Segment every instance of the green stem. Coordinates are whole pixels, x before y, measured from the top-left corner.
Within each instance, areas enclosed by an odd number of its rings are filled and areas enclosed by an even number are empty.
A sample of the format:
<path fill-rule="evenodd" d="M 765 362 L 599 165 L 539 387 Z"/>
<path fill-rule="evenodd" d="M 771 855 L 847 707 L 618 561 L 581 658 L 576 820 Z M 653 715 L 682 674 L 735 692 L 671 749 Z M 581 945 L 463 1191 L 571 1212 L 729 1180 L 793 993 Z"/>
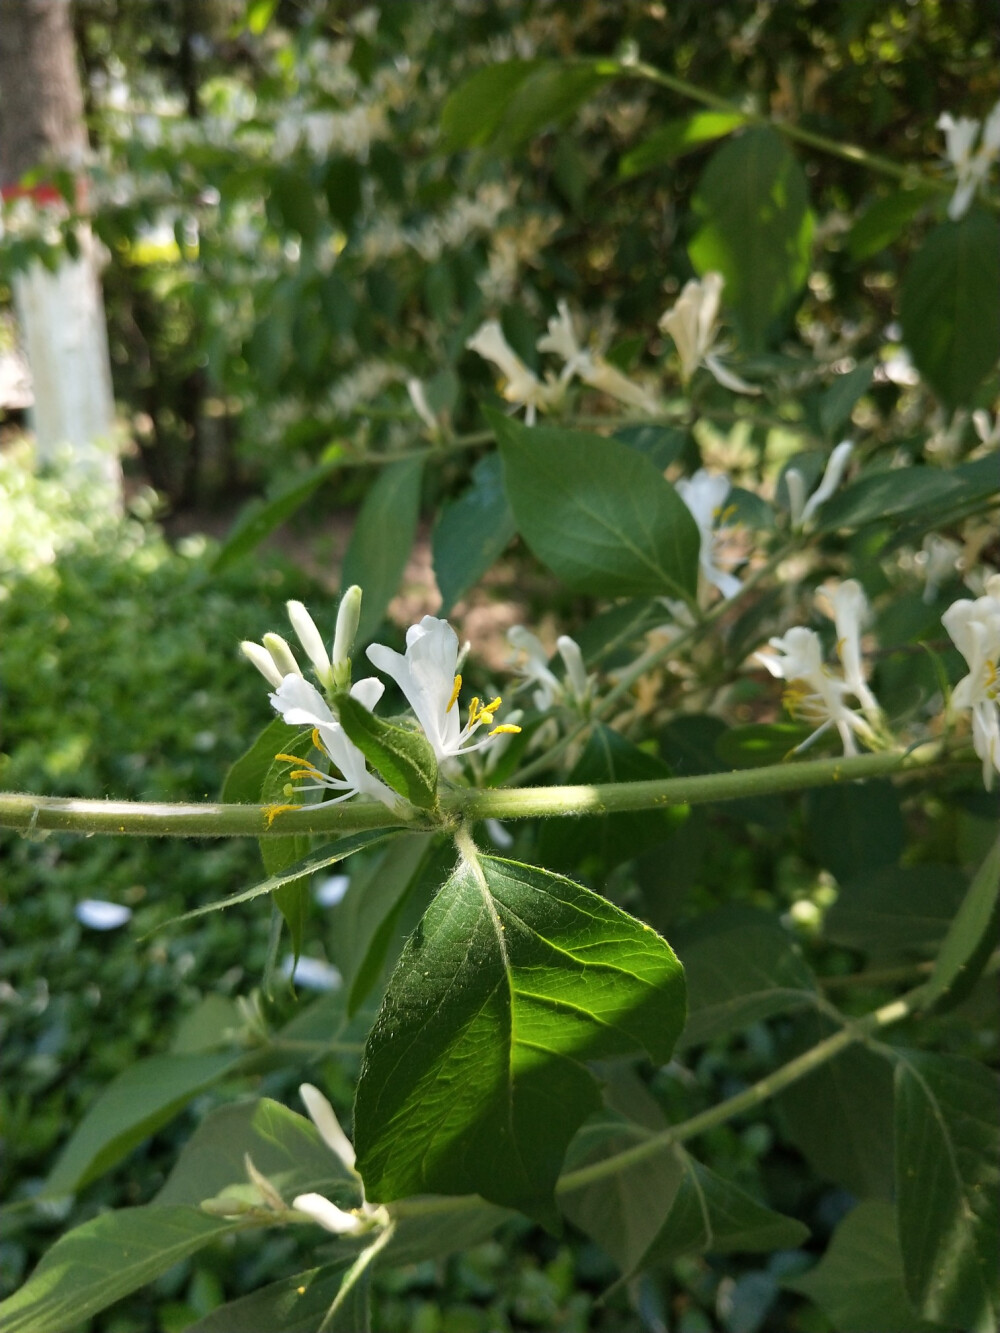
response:
<path fill-rule="evenodd" d="M 435 818 L 414 809 L 409 824 L 414 830 L 430 831 L 458 820 L 509 819 L 608 813 L 706 803 L 787 792 L 857 780 L 921 773 L 951 764 L 937 743 L 928 743 L 908 752 L 897 751 L 787 763 L 754 769 L 647 781 L 588 785 L 458 790 L 442 795 L 440 816 Z M 401 814 L 371 800 L 318 809 L 303 807 L 278 815 L 269 826 L 264 807 L 228 804 L 182 805 L 40 797 L 26 794 L 0 793 L 0 828 L 9 828 L 30 836 L 55 831 L 83 834 L 200 837 L 262 837 L 294 834 L 343 834 L 400 825 Z"/>
<path fill-rule="evenodd" d="M 854 1043 L 865 1040 L 877 1032 L 910 1016 L 919 1006 L 922 986 L 859 1019 L 847 1022 L 843 1028 L 742 1092 L 679 1124 L 649 1137 L 642 1142 L 613 1156 L 561 1176 L 557 1185 L 557 1193 L 564 1194 L 585 1187 L 644 1161 L 671 1146 L 686 1141 L 721 1125 L 738 1115 L 754 1109 L 783 1089 L 814 1071 Z"/>

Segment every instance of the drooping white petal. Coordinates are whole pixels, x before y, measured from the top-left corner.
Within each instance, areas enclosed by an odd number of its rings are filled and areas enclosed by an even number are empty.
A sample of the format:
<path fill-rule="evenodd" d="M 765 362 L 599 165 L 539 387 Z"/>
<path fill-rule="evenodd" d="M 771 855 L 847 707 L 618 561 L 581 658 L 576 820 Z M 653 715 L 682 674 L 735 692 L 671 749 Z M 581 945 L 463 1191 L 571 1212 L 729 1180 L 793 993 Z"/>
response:
<path fill-rule="evenodd" d="M 716 380 L 724 387 L 729 389 L 733 392 L 751 395 L 757 395 L 762 392 L 759 387 L 750 384 L 726 368 L 716 355 L 712 353 L 707 353 L 704 358 L 704 364 Z"/>
<path fill-rule="evenodd" d="M 430 407 L 423 384 L 418 378 L 411 378 L 406 381 L 406 388 L 412 406 L 419 417 L 432 433 L 436 433 L 439 429 L 439 422 Z"/>
<path fill-rule="evenodd" d="M 867 714 L 879 713 L 879 706 L 864 676 L 861 649 L 861 634 L 870 617 L 870 609 L 862 587 L 856 579 L 843 580 L 833 591 L 823 590 L 830 604 L 837 635 L 837 651 L 843 667 L 845 681 Z"/>
<path fill-rule="evenodd" d="M 536 708 L 540 711 L 546 711 L 564 696 L 562 684 L 548 666 L 548 655 L 538 637 L 524 627 L 518 625 L 510 628 L 507 633 L 507 641 L 523 658 L 516 668 L 523 678 L 536 684 L 537 688 L 532 697 Z"/>
<path fill-rule="evenodd" d="M 306 1215 L 326 1230 L 336 1235 L 354 1235 L 367 1228 L 365 1222 L 355 1214 L 344 1211 L 318 1193 L 308 1193 L 294 1197 L 293 1208 Z"/>
<path fill-rule="evenodd" d="M 279 686 L 269 697 L 273 707 L 289 725 L 321 728 L 338 725 L 332 712 L 317 689 L 299 674 L 286 674 Z"/>
<path fill-rule="evenodd" d="M 576 700 L 584 701 L 589 693 L 590 684 L 579 645 L 571 637 L 563 635 L 557 639 L 557 648 L 565 666 L 567 681 Z"/>
<path fill-rule="evenodd" d="M 731 487 L 729 480 L 723 474 L 711 474 L 704 469 L 699 469 L 690 480 L 684 479 L 677 482 L 675 488 L 689 510 L 699 530 L 700 541 L 699 564 L 705 579 L 718 589 L 725 599 L 733 596 L 742 588 L 739 579 L 716 564 L 715 559 L 716 532 L 715 523 Z"/>
<path fill-rule="evenodd" d="M 355 1172 L 355 1150 L 342 1128 L 331 1104 L 318 1088 L 308 1083 L 300 1085 L 299 1092 L 309 1115 L 324 1141 L 349 1172 Z"/>
<path fill-rule="evenodd" d="M 853 450 L 853 442 L 846 440 L 839 443 L 832 452 L 829 459 L 819 486 L 804 506 L 801 518 L 801 525 L 808 523 L 818 509 L 830 498 L 840 485 Z"/>

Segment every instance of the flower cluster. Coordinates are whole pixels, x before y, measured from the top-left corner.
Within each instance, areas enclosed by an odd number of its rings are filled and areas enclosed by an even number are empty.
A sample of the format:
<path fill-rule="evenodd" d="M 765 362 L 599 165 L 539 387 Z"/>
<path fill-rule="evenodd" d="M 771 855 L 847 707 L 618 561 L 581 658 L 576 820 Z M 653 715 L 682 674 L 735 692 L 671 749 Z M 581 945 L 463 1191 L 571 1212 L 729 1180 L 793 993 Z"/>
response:
<path fill-rule="evenodd" d="M 550 668 L 548 656 L 540 638 L 519 624 L 508 631 L 507 638 L 516 655 L 515 669 L 522 678 L 536 687 L 532 697 L 535 707 L 540 711 L 547 710 L 557 703 L 570 702 L 581 708 L 585 707 L 591 698 L 593 681 L 587 674 L 579 645 L 569 636 L 560 636 L 557 641 L 557 649 L 565 669 L 564 679 L 560 680 Z"/>
<path fill-rule="evenodd" d="M 719 272 L 708 272 L 701 281 L 689 280 L 672 308 L 659 319 L 659 329 L 673 338 L 681 363 L 681 377 L 684 384 L 688 383 L 699 366 L 704 366 L 722 386 L 738 393 L 757 394 L 761 390 L 750 385 L 727 369 L 718 356 L 727 349 L 718 344 L 718 317 L 724 278 Z"/>
<path fill-rule="evenodd" d="M 371 1205 L 365 1198 L 363 1181 L 356 1169 L 354 1148 L 344 1132 L 329 1101 L 317 1088 L 309 1084 L 302 1084 L 299 1091 L 310 1117 L 324 1141 L 356 1183 L 361 1195 L 361 1202 L 358 1208 L 348 1211 L 342 1209 L 318 1193 L 308 1193 L 295 1196 L 292 1205 L 294 1209 L 333 1234 L 341 1236 L 355 1236 L 385 1226 L 390 1219 L 385 1207 Z"/>
<path fill-rule="evenodd" d="M 861 634 L 868 617 L 868 604 L 860 584 L 855 580 L 846 580 L 832 590 L 820 589 L 816 598 L 834 618 L 837 637 L 837 651 L 842 670 L 839 676 L 824 664 L 821 640 L 816 631 L 800 626 L 792 627 L 783 636 L 770 638 L 769 643 L 777 654 L 756 654 L 757 658 L 774 676 L 787 682 L 784 698 L 786 708 L 792 716 L 818 726 L 795 752 L 802 751 L 832 727 L 839 732 L 845 755 L 857 754 L 856 736 L 868 744 L 874 743 L 881 720 L 881 710 L 865 678 L 861 650 Z M 852 694 L 861 706 L 861 713 L 844 702 Z"/>
<path fill-rule="evenodd" d="M 987 579 L 985 594 L 975 600 L 963 599 L 952 604 L 942 617 L 942 623 L 967 663 L 968 673 L 956 686 L 951 699 L 951 709 L 971 711 L 973 746 L 983 765 L 983 780 L 987 790 L 991 790 L 994 772 L 1000 773 L 1000 574 Z"/>
<path fill-rule="evenodd" d="M 967 211 L 976 191 L 985 180 L 991 166 L 1000 154 L 1000 102 L 998 102 L 982 123 L 978 119 L 967 117 L 954 118 L 949 112 L 942 113 L 935 124 L 945 133 L 945 158 L 955 171 L 956 188 L 948 207 L 948 217 L 953 220 L 960 220 Z"/>

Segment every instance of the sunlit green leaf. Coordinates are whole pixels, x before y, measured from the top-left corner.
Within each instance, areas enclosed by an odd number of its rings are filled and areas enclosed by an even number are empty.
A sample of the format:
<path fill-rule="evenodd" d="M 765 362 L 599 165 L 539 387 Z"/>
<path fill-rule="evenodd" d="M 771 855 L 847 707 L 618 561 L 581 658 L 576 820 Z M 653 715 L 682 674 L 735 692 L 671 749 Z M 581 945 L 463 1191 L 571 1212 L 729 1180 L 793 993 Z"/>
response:
<path fill-rule="evenodd" d="M 351 741 L 359 748 L 386 783 L 414 805 L 426 809 L 433 808 L 437 799 L 438 764 L 433 749 L 423 732 L 399 726 L 376 716 L 345 691 L 336 697 L 336 707 L 341 724 Z"/>
<path fill-rule="evenodd" d="M 435 576 L 442 599 L 441 614 L 446 614 L 460 597 L 478 582 L 492 566 L 515 535 L 516 525 L 504 490 L 501 461 L 498 454 L 492 453 L 481 460 L 474 469 L 471 484 L 455 499 L 442 507 L 433 535 L 433 559 Z"/>
<path fill-rule="evenodd" d="M 619 175 L 624 179 L 630 179 L 658 166 L 662 165 L 730 133 L 744 124 L 744 117 L 738 112 L 700 111 L 689 116 L 670 121 L 659 127 L 623 156 L 619 164 Z"/>

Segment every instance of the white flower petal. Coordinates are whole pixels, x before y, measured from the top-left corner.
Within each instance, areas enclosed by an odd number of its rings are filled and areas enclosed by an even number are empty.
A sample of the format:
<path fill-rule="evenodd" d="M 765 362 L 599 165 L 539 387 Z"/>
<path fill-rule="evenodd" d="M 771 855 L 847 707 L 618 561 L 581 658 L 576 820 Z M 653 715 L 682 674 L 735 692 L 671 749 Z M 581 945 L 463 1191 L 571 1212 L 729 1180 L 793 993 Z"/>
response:
<path fill-rule="evenodd" d="M 74 910 L 76 919 L 87 928 L 99 931 L 107 931 L 119 928 L 130 920 L 133 914 L 131 909 L 124 905 L 104 900 L 84 899 L 77 903 Z"/>
<path fill-rule="evenodd" d="M 354 1214 L 343 1210 L 317 1193 L 309 1193 L 296 1196 L 293 1201 L 293 1208 L 306 1215 L 326 1230 L 336 1235 L 353 1235 L 365 1228 L 364 1222 Z"/>
<path fill-rule="evenodd" d="M 350 1173 L 355 1170 L 355 1150 L 342 1128 L 331 1104 L 318 1088 L 311 1084 L 305 1083 L 300 1085 L 299 1092 L 309 1115 L 324 1141 Z"/>

